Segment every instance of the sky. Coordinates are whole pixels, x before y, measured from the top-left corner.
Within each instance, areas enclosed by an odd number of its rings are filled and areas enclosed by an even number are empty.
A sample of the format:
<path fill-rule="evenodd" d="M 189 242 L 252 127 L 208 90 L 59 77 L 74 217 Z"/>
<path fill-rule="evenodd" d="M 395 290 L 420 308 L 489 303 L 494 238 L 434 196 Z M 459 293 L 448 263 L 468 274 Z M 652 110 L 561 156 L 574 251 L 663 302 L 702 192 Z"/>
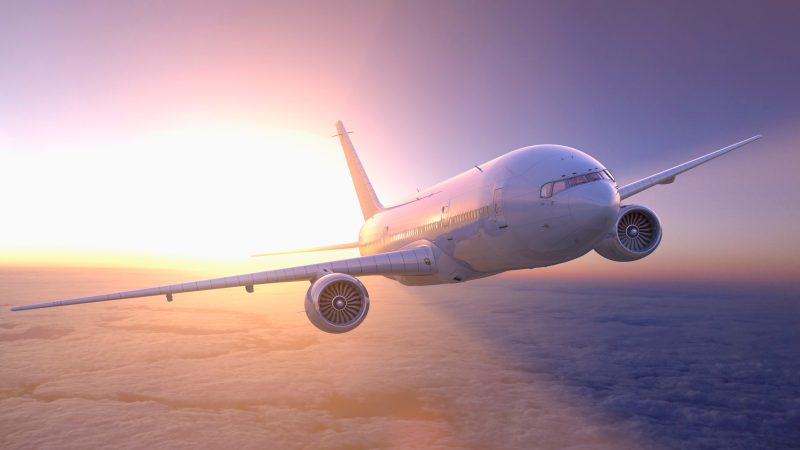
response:
<path fill-rule="evenodd" d="M 265 2 L 51 2 L 0 2 L 0 446 L 4 448 L 388 448 L 795 448 L 800 446 L 800 283 L 799 213 L 800 79 L 798 3 L 790 1 L 559 2 L 387 1 Z M 381 277 L 364 277 L 372 301 L 368 318 L 353 332 L 330 336 L 312 327 L 302 309 L 307 282 L 176 295 L 173 303 L 154 298 L 11 313 L 10 306 L 351 257 L 354 251 L 250 259 L 252 253 L 354 241 L 363 219 L 333 126 L 343 120 L 384 205 L 521 146 L 548 143 L 573 146 L 599 159 L 625 184 L 759 133 L 763 139 L 630 199 L 657 212 L 665 230 L 657 251 L 636 263 L 614 263 L 592 253 L 564 265 L 509 273 L 453 286 L 407 287 Z"/>
<path fill-rule="evenodd" d="M 6 216 L 0 229 L 0 259 L 4 265 L 173 265 L 196 261 L 241 261 L 252 253 L 354 241 L 362 220 L 337 141 L 331 138 L 334 120 L 343 119 L 384 204 L 396 203 L 416 191 L 521 146 L 555 142 L 584 150 L 608 166 L 623 184 L 759 133 L 763 140 L 680 178 L 678 184 L 656 188 L 630 200 L 656 210 L 665 228 L 661 248 L 648 259 L 624 267 L 648 277 L 704 277 L 784 282 L 797 276 L 799 241 L 795 236 L 800 191 L 794 169 L 799 162 L 800 74 L 796 2 L 677 2 L 661 5 L 636 2 L 353 2 L 80 2 L 5 2 L 0 13 L 0 180 Z M 619 267 L 592 254 L 552 276 L 619 275 Z"/>

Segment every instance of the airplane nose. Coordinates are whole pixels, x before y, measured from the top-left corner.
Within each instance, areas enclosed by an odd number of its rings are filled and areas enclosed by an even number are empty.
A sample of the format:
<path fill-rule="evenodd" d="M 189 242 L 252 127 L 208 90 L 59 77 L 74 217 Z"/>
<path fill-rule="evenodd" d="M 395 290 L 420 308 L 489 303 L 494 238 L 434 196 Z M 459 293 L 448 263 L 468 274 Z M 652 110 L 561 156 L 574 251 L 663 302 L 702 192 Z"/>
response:
<path fill-rule="evenodd" d="M 618 214 L 620 201 L 617 189 L 610 181 L 596 181 L 572 187 L 569 201 L 571 218 L 579 230 L 588 234 L 601 234 L 607 232 L 613 224 Z"/>

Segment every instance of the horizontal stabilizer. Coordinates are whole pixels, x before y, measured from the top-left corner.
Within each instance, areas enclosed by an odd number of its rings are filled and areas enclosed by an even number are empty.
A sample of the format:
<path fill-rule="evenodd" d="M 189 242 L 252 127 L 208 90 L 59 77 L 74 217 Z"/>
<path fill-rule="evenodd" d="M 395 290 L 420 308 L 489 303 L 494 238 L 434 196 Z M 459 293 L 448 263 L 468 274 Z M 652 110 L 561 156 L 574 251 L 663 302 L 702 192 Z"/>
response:
<path fill-rule="evenodd" d="M 303 253 L 327 251 L 345 249 L 358 248 L 359 244 L 358 242 L 350 242 L 352 243 L 339 244 L 317 247 L 301 249 L 288 250 L 272 252 L 254 254 L 253 257 L 268 256 Z"/>

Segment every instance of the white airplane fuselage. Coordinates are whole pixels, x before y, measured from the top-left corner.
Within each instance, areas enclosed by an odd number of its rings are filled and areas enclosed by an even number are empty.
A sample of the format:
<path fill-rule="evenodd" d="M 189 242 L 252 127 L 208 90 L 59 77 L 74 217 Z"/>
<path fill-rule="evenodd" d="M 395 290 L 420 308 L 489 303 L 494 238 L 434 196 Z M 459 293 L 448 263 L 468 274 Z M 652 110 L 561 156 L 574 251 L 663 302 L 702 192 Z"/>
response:
<path fill-rule="evenodd" d="M 536 145 L 515 150 L 420 192 L 410 201 L 377 213 L 366 220 L 359 233 L 359 249 L 362 255 L 372 255 L 422 245 L 433 247 L 439 269 L 438 273 L 427 275 L 386 275 L 407 285 L 423 285 L 458 282 L 488 276 L 509 270 L 548 266 L 578 258 L 591 250 L 607 235 L 619 214 L 620 198 L 616 183 L 606 177 L 570 187 L 545 198 L 541 194 L 542 185 L 577 176 L 602 172 L 607 169 L 594 158 L 576 149 L 557 145 Z"/>
<path fill-rule="evenodd" d="M 171 302 L 175 294 L 241 286 L 253 294 L 255 285 L 302 281 L 310 282 L 303 305 L 311 323 L 324 332 L 345 333 L 361 325 L 369 310 L 370 298 L 367 289 L 357 276 L 382 275 L 408 285 L 427 285 L 459 282 L 490 276 L 504 271 L 549 266 L 578 258 L 593 249 L 606 259 L 619 262 L 635 261 L 650 255 L 659 245 L 662 234 L 660 221 L 654 211 L 644 206 L 619 202 L 654 186 L 673 183 L 677 176 L 762 137 L 757 135 L 620 187 L 602 164 L 587 154 L 572 148 L 556 145 L 536 145 L 515 150 L 420 192 L 412 199 L 396 206 L 384 207 L 376 194 L 343 124 L 339 120 L 336 127 L 364 220 L 357 242 L 299 250 L 316 251 L 358 247 L 362 256 L 346 259 L 97 295 L 14 306 L 15 311 L 163 295 Z"/>

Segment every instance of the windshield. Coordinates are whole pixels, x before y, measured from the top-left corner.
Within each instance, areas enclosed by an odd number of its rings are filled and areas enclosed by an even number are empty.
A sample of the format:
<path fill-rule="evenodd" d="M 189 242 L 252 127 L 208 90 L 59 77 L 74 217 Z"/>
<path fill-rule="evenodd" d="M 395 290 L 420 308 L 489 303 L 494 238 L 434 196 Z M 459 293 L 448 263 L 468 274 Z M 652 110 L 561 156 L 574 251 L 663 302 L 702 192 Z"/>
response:
<path fill-rule="evenodd" d="M 613 182 L 616 181 L 606 169 L 601 171 L 578 175 L 572 177 L 546 183 L 541 187 L 540 194 L 540 198 L 547 198 L 571 187 L 590 182 L 602 180 L 609 180 Z"/>

